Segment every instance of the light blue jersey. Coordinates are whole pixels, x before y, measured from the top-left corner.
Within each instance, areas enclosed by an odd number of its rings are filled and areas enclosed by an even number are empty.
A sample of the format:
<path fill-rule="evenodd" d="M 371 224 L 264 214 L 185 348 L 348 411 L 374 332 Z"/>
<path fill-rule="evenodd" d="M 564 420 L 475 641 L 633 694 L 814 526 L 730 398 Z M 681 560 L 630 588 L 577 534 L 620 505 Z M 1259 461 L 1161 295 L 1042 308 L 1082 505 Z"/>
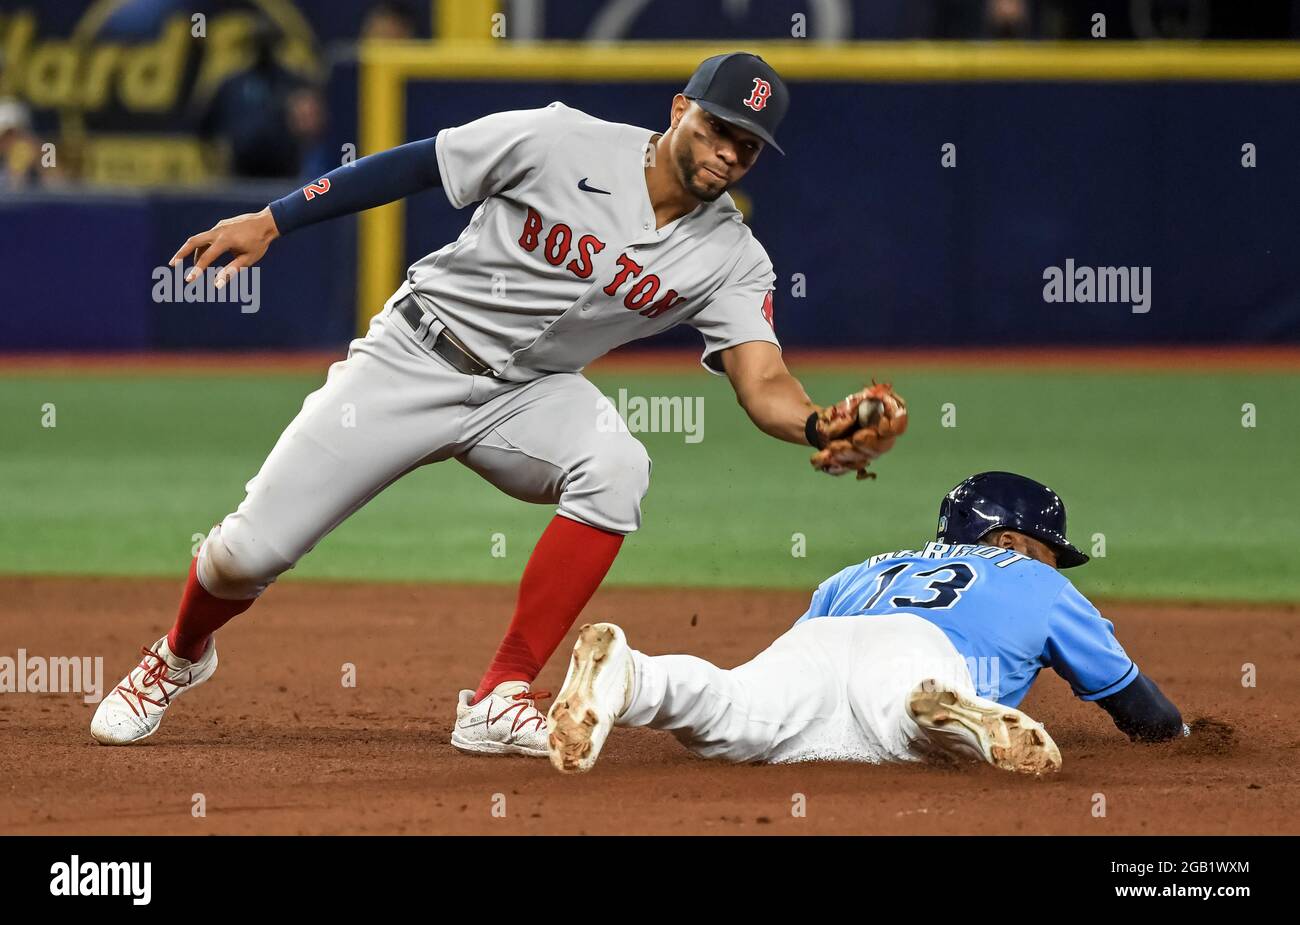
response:
<path fill-rule="evenodd" d="M 966 661 L 980 696 L 1014 707 L 1022 701 L 1040 670 L 1047 666 L 1067 680 L 1078 698 L 1093 701 L 1121 691 L 1138 676 L 1138 669 L 1117 641 L 1112 624 L 1097 611 L 1058 570 L 1003 548 L 975 545 L 955 545 L 931 542 L 922 549 L 881 554 L 845 569 L 823 582 L 814 593 L 809 610 L 798 620 L 905 612 L 916 614 L 941 628 Z"/>

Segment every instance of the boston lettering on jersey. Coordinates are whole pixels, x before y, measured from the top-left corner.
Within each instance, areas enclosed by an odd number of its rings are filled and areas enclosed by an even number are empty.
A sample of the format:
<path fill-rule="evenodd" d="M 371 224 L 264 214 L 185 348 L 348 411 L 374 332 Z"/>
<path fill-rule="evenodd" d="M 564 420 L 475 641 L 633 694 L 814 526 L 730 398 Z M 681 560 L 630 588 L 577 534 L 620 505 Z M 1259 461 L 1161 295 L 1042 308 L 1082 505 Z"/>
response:
<path fill-rule="evenodd" d="M 530 206 L 527 211 L 518 244 L 526 251 L 534 253 L 541 244 L 542 255 L 551 266 L 562 266 L 579 279 L 588 280 L 594 271 L 593 257 L 605 249 L 605 243 L 590 233 L 583 234 L 577 239 L 575 256 L 565 264 L 573 245 L 574 231 L 565 222 L 556 222 L 544 236 L 545 224 L 540 214 Z M 648 318 L 655 318 L 687 301 L 686 297 L 669 288 L 660 296 L 661 280 L 656 274 L 643 274 L 645 268 L 623 252 L 617 259 L 618 270 L 601 291 L 612 297 L 630 280 L 634 280 L 623 298 L 624 307 Z"/>

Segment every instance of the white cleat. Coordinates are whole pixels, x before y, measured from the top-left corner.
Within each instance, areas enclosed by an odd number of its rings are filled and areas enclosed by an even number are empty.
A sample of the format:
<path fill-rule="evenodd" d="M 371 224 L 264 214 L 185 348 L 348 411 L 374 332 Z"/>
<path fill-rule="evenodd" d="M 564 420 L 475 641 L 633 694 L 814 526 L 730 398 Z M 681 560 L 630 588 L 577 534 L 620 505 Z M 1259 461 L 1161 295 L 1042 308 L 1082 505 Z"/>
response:
<path fill-rule="evenodd" d="M 469 704 L 475 691 L 461 690 L 458 701 L 456 722 L 450 743 L 459 750 L 470 753 L 499 755 L 508 754 L 543 757 L 547 754 L 545 716 L 536 708 L 536 700 L 548 698 L 550 693 L 530 691 L 527 683 L 517 681 L 503 683 L 476 704 Z"/>
<path fill-rule="evenodd" d="M 948 753 L 979 759 L 1004 770 L 1039 775 L 1060 770 L 1062 763 L 1060 751 L 1042 724 L 1020 711 L 976 696 L 940 689 L 933 680 L 920 683 L 908 697 L 908 711 L 925 733 L 929 741 Z"/>
<path fill-rule="evenodd" d="M 612 622 L 584 625 L 580 630 L 564 684 L 547 717 L 549 751 L 552 764 L 562 772 L 585 772 L 594 765 L 617 717 L 626 710 L 633 691 L 634 669 L 632 657 L 623 630 Z"/>
<path fill-rule="evenodd" d="M 216 670 L 218 662 L 214 640 L 210 640 L 204 655 L 194 662 L 173 655 L 164 636 L 150 648 L 142 648 L 142 660 L 99 704 L 90 726 L 91 735 L 100 743 L 106 745 L 127 745 L 141 740 L 153 734 L 160 725 L 163 714 L 177 697 L 209 679 Z"/>

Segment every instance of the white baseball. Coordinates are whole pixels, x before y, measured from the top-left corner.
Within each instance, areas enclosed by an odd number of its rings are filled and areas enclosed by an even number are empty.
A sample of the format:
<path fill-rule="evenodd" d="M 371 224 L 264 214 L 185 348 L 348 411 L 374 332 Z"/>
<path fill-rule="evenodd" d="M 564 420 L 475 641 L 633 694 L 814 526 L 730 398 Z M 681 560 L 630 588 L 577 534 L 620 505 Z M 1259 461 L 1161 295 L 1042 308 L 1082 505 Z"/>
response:
<path fill-rule="evenodd" d="M 866 399 L 857 406 L 859 425 L 864 427 L 871 426 L 881 413 L 883 409 L 883 403 L 878 399 Z"/>

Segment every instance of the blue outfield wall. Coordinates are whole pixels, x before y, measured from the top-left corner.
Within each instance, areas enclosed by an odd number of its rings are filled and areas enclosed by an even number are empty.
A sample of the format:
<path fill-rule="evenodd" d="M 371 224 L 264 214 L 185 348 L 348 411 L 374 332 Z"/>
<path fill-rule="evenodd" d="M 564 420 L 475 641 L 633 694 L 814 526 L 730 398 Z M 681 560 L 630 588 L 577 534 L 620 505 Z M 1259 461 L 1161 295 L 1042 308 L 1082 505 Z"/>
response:
<path fill-rule="evenodd" d="M 771 256 L 779 278 L 776 302 L 777 331 L 788 344 L 896 345 L 1266 343 L 1300 341 L 1300 84 L 1036 83 L 793 84 L 791 109 L 780 134 L 787 157 L 768 150 L 739 188 L 752 202 L 751 225 Z M 674 85 L 653 82 L 612 85 L 580 83 L 457 83 L 415 82 L 408 87 L 407 133 L 413 139 L 498 109 L 538 107 L 557 99 L 602 118 L 656 128 L 665 126 Z M 1045 304 L 1043 270 L 1071 259 L 1088 266 L 1151 266 L 1153 299 L 1149 313 L 1135 314 L 1124 305 Z M 425 194 L 407 209 L 407 247 L 411 259 L 457 234 L 470 213 L 456 214 L 437 194 Z M 599 163 L 573 165 L 574 180 L 589 175 L 598 186 Z M 941 145 L 956 144 L 957 167 L 940 166 Z M 1255 144 L 1258 167 L 1243 168 L 1241 147 Z M 806 298 L 792 298 L 792 275 L 806 279 Z"/>
<path fill-rule="evenodd" d="M 773 260 L 779 277 L 776 304 L 777 333 L 789 345 L 1251 344 L 1300 342 L 1300 118 L 1300 85 L 1285 83 L 1009 83 L 863 84 L 802 82 L 792 85 L 792 107 L 781 134 L 787 157 L 768 151 L 739 189 L 752 205 L 751 223 Z M 287 189 L 283 184 L 207 191 L 0 196 L 0 350 L 67 349 L 342 348 L 355 330 L 357 253 L 354 218 L 311 227 L 274 243 L 262 267 L 260 311 L 247 315 L 231 304 L 156 303 L 151 275 L 188 236 L 223 217 L 257 209 Z M 496 110 L 542 106 L 557 98 L 602 118 L 662 128 L 675 86 L 657 81 L 616 84 L 416 81 L 407 88 L 407 134 L 412 140 Z M 1045 304 L 1043 270 L 1069 260 L 1080 266 L 1151 266 L 1151 310 L 1137 315 L 1123 304 Z M 455 212 L 436 189 L 411 198 L 406 211 L 407 257 L 412 260 L 458 236 L 471 211 Z M 330 83 L 335 112 L 355 107 L 355 69 L 345 65 Z M 695 332 L 677 329 L 656 343 L 697 344 Z M 600 176 L 600 163 L 573 165 L 574 179 Z M 956 144 L 956 168 L 940 166 L 941 145 Z M 1243 168 L 1241 146 L 1255 144 L 1258 166 Z M 791 295 L 796 272 L 806 280 L 806 298 Z M 345 120 L 336 117 L 333 133 L 346 138 Z"/>
<path fill-rule="evenodd" d="M 246 313 L 235 303 L 155 302 L 155 274 L 188 237 L 229 216 L 262 208 L 270 197 L 284 194 L 283 186 L 235 188 L 226 193 L 151 193 L 112 195 L 76 191 L 62 194 L 0 197 L 0 274 L 6 282 L 0 292 L 0 350 L 298 349 L 336 347 L 347 342 L 355 326 L 356 220 L 351 218 L 313 227 L 275 242 L 261 266 L 257 312 Z"/>

